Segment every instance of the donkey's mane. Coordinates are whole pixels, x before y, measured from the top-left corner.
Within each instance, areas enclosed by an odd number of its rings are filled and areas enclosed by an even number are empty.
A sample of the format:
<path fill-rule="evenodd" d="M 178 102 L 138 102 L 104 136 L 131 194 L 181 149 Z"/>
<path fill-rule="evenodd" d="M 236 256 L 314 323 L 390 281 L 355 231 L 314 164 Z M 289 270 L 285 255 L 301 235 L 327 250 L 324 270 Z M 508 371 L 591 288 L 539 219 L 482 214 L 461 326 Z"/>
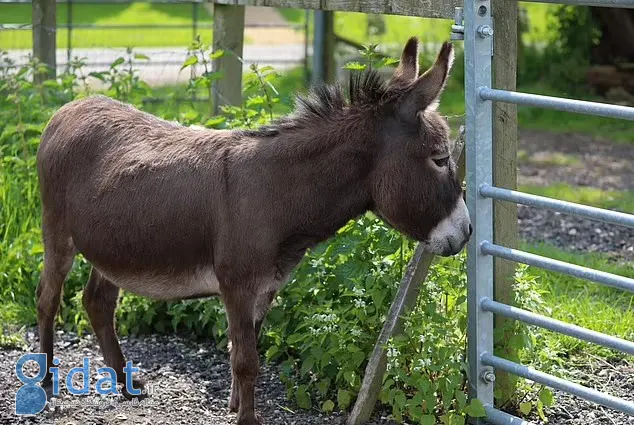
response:
<path fill-rule="evenodd" d="M 355 107 L 368 112 L 378 110 L 393 101 L 398 95 L 399 90 L 389 87 L 387 83 L 382 81 L 376 69 L 362 72 L 355 72 L 350 75 L 347 93 L 340 84 L 319 85 L 311 88 L 307 94 L 297 96 L 295 109 L 292 115 L 275 120 L 271 124 L 255 129 L 242 132 L 244 136 L 261 137 L 269 137 L 278 135 L 282 130 L 286 130 L 303 128 L 317 120 L 329 120 L 340 114 L 346 107 Z"/>

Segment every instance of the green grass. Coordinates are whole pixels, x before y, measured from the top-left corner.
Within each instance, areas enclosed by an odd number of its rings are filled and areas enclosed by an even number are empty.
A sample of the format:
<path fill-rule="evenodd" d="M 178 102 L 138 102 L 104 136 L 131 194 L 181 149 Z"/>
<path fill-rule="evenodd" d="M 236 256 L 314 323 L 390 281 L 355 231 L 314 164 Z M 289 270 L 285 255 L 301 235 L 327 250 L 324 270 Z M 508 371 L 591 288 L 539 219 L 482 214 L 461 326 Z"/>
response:
<path fill-rule="evenodd" d="M 192 6 L 187 4 L 163 4 L 133 3 L 131 4 L 77 4 L 72 7 L 72 22 L 76 24 L 115 25 L 184 25 L 184 28 L 164 29 L 73 29 L 71 42 L 74 47 L 116 47 L 139 46 L 145 47 L 172 46 L 186 46 L 190 44 L 194 34 L 192 28 Z M 31 4 L 0 4 L 0 23 L 23 24 L 31 22 Z M 4 49 L 30 49 L 32 45 L 31 30 L 2 30 L 0 34 L 0 45 Z M 67 23 L 67 5 L 62 3 L 57 6 L 57 20 L 59 26 Z M 57 48 L 67 48 L 67 29 L 57 29 Z M 212 20 L 205 8 L 199 6 L 199 23 L 209 24 Z M 197 31 L 209 42 L 211 35 L 211 29 Z"/>
<path fill-rule="evenodd" d="M 576 166 L 581 164 L 581 161 L 576 156 L 555 152 L 546 152 L 530 155 L 525 150 L 518 150 L 517 157 L 518 155 L 518 161 L 527 162 L 538 165 L 561 166 Z"/>
<path fill-rule="evenodd" d="M 551 310 L 551 317 L 596 331 L 634 341 L 634 295 L 628 292 L 608 287 L 595 283 L 561 274 L 532 267 L 531 271 L 540 278 L 542 287 L 545 291 L 544 301 Z M 523 244 L 522 249 L 540 255 L 628 277 L 634 279 L 634 266 L 631 262 L 623 263 L 616 263 L 604 255 L 592 253 L 585 254 L 571 253 L 549 245 L 533 245 Z M 544 352 L 574 356 L 623 357 L 623 355 L 603 347 L 551 332 L 543 332 L 543 342 L 547 348 Z"/>
<path fill-rule="evenodd" d="M 157 4 L 133 3 L 129 4 L 75 4 L 72 8 L 72 22 L 79 24 L 114 25 L 153 24 L 184 25 L 189 27 L 180 29 L 96 29 L 76 29 L 72 31 L 72 46 L 77 47 L 126 47 L 187 46 L 192 38 L 192 6 L 188 4 Z M 368 15 L 360 13 L 338 12 L 335 19 L 335 29 L 337 33 L 359 43 L 379 43 L 387 48 L 396 49 L 408 38 L 414 35 L 419 36 L 424 42 L 439 42 L 447 39 L 452 21 L 448 20 L 385 15 L 385 32 L 378 34 L 370 34 L 368 30 Z M 530 25 L 530 32 L 524 36 L 528 42 L 542 42 L 547 40 L 550 5 L 526 3 L 522 5 L 527 9 Z M 0 4 L 0 24 L 22 24 L 31 23 L 31 4 Z M 31 30 L 5 30 L 0 33 L 0 46 L 5 49 L 30 49 L 32 45 Z M 306 21 L 304 10 L 294 9 L 279 9 L 282 15 L 289 23 L 302 24 Z M 67 24 L 67 5 L 61 2 L 57 8 L 57 21 L 59 25 Z M 67 48 L 67 30 L 59 29 L 57 33 L 58 48 Z M 204 7 L 199 7 L 199 22 L 210 23 L 211 18 Z M 200 30 L 203 36 L 211 37 L 211 30 Z"/>
<path fill-rule="evenodd" d="M 557 183 L 545 187 L 539 186 L 526 185 L 520 187 L 521 190 L 532 194 L 549 197 L 582 204 L 634 214 L 634 191 L 604 191 L 596 188 L 588 187 L 573 187 L 565 184 Z"/>
<path fill-rule="evenodd" d="M 541 130 L 556 133 L 581 133 L 601 139 L 624 143 L 634 143 L 634 128 L 629 121 L 577 114 L 537 108 L 518 107 L 518 124 L 521 129 Z M 450 77 L 450 81 L 441 99 L 440 108 L 443 113 L 453 116 L 464 114 L 464 88 L 460 80 L 461 76 L 457 71 L 454 76 Z M 524 87 L 520 86 L 518 90 L 524 92 L 566 97 L 566 93 L 532 85 Z M 587 95 L 586 100 L 597 100 Z M 456 67 L 461 66 L 456 63 Z"/>

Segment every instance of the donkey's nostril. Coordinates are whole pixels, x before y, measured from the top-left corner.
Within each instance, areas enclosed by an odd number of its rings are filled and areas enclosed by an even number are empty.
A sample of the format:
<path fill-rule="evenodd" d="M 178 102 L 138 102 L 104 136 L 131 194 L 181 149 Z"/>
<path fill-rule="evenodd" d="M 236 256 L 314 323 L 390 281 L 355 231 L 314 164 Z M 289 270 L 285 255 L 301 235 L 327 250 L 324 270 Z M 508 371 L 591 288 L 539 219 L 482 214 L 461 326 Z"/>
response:
<path fill-rule="evenodd" d="M 471 236 L 473 232 L 473 229 L 471 224 L 469 224 L 469 236 Z"/>

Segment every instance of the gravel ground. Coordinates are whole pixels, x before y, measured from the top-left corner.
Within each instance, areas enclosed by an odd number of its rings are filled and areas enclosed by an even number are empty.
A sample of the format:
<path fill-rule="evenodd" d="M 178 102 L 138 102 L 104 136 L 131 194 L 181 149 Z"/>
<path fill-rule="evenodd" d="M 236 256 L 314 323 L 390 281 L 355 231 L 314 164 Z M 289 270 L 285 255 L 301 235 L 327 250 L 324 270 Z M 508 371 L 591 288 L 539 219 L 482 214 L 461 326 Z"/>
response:
<path fill-rule="evenodd" d="M 122 347 L 128 359 L 141 370 L 139 377 L 145 381 L 151 394 L 138 405 L 129 405 L 122 396 L 110 399 L 95 395 L 80 397 L 81 404 L 77 406 L 47 406 L 44 413 L 32 418 L 19 418 L 14 415 L 15 394 L 20 384 L 14 373 L 15 363 L 25 350 L 0 350 L 0 424 L 108 425 L 120 424 L 143 425 L 173 425 L 178 424 L 235 425 L 235 414 L 228 411 L 228 400 L 231 377 L 228 357 L 225 351 L 220 351 L 211 343 L 194 342 L 178 336 L 147 336 L 121 339 Z M 257 408 L 268 424 L 293 425 L 326 424 L 338 425 L 344 423 L 344 418 L 338 414 L 325 416 L 318 412 L 299 409 L 286 399 L 285 388 L 279 379 L 277 368 L 265 365 L 263 360 L 261 373 L 256 390 Z M 94 370 L 105 366 L 97 343 L 91 335 L 80 338 L 75 334 L 58 331 L 54 355 L 60 359 L 60 375 L 64 380 L 70 368 L 80 366 L 84 355 L 91 360 L 91 386 L 93 390 L 97 379 Z M 29 347 L 26 352 L 37 352 L 37 341 L 33 332 L 28 332 L 25 340 Z M 62 392 L 58 402 L 66 403 L 79 397 Z M 390 425 L 395 423 L 382 419 L 380 414 L 371 425 Z"/>
<path fill-rule="evenodd" d="M 548 413 L 549 425 L 634 425 L 634 417 L 600 406 L 555 390 L 555 406 Z M 569 378 L 582 385 L 593 388 L 630 401 L 634 403 L 634 365 L 623 361 L 611 364 L 599 359 L 594 359 L 593 363 L 573 369 L 573 372 Z M 536 423 L 542 424 L 534 419 Z"/>
<path fill-rule="evenodd" d="M 17 417 L 13 415 L 16 390 L 21 386 L 14 373 L 15 363 L 25 350 L 0 350 L 0 425 L 118 425 L 122 424 L 139 425 L 235 425 L 235 414 L 228 412 L 227 402 L 229 394 L 230 376 L 228 356 L 210 343 L 194 342 L 179 336 L 128 337 L 122 340 L 122 347 L 128 358 L 141 369 L 140 376 L 150 388 L 151 396 L 137 405 L 131 405 L 121 396 L 109 399 L 94 395 L 79 398 L 63 392 L 58 400 L 63 403 L 80 400 L 80 405 L 47 407 L 42 414 L 31 418 Z M 330 416 L 321 415 L 317 410 L 308 411 L 300 409 L 286 399 L 284 386 L 280 381 L 276 367 L 263 365 L 256 390 L 258 410 L 266 420 L 266 424 L 292 425 L 345 424 L 345 417 L 336 413 Z M 634 402 L 634 365 L 623 361 L 611 364 L 597 358 L 589 364 L 572 369 L 571 378 L 582 384 Z M 555 390 L 556 406 L 548 411 L 549 425 L 634 425 L 634 418 L 590 403 Z M 105 366 L 96 342 L 90 334 L 78 339 L 76 334 L 58 332 L 54 355 L 61 359 L 61 376 L 63 380 L 70 368 L 80 365 L 84 356 L 91 360 L 91 370 Z M 379 414 L 367 425 L 395 425 L 385 412 Z M 27 332 L 25 339 L 29 352 L 37 351 L 37 342 L 33 332 Z M 92 372 L 90 385 L 93 389 L 97 379 Z M 532 418 L 536 424 L 541 424 L 537 418 Z"/>
<path fill-rule="evenodd" d="M 519 163 L 519 183 L 540 186 L 547 186 L 556 183 L 564 183 L 578 187 L 590 187 L 608 191 L 634 190 L 634 149 L 631 144 L 619 144 L 593 139 L 585 135 L 573 134 L 553 134 L 537 131 L 521 132 L 520 149 L 524 152 Z M 521 238 L 533 242 L 545 242 L 569 250 L 606 253 L 618 260 L 634 261 L 634 230 L 536 208 L 520 206 L 518 214 Z M 552 163 L 562 153 L 568 163 L 564 165 L 556 165 Z"/>

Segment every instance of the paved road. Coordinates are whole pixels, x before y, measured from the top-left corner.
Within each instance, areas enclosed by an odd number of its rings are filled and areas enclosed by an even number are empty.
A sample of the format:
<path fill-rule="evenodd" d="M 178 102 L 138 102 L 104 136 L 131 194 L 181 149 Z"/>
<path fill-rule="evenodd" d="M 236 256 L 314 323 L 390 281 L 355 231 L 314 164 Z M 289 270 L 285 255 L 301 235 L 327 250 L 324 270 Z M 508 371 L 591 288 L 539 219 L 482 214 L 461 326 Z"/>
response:
<path fill-rule="evenodd" d="M 140 72 L 141 79 L 154 86 L 167 85 L 187 81 L 189 77 L 189 71 L 185 70 L 180 73 L 180 68 L 187 55 L 185 48 L 164 47 L 166 48 L 136 48 L 135 52 L 144 54 L 149 57 L 150 61 L 137 61 L 136 66 Z M 283 70 L 302 65 L 305 53 L 303 44 L 289 44 L 268 46 L 258 45 L 245 45 L 243 55 L 246 69 L 251 63 L 257 62 L 262 65 L 272 65 L 278 70 Z M 111 63 L 121 56 L 126 56 L 125 48 L 101 48 L 97 49 L 74 49 L 71 55 L 86 58 L 88 64 L 84 72 L 86 73 L 106 70 Z M 9 56 L 19 63 L 25 63 L 30 50 L 9 50 Z M 58 69 L 62 71 L 67 60 L 67 49 L 57 49 L 57 57 Z"/>

